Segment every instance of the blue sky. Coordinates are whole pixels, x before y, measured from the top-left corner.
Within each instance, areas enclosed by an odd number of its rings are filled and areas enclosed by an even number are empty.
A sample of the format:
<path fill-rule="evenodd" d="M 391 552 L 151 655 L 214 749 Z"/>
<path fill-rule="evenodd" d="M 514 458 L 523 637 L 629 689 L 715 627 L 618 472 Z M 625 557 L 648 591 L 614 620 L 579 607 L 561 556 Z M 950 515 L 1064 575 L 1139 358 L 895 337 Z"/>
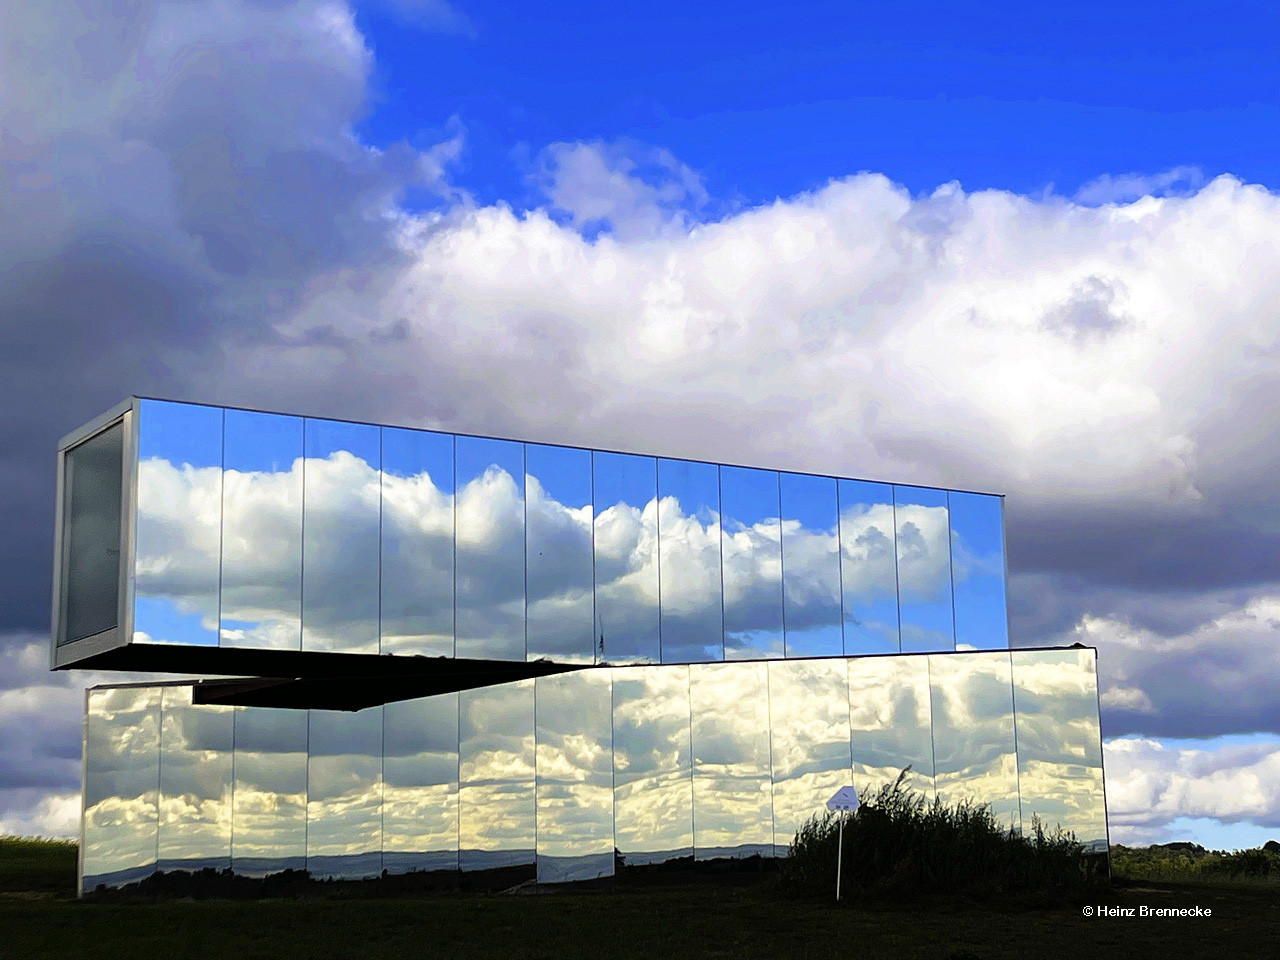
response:
<path fill-rule="evenodd" d="M 81 687 L 104 678 L 47 671 L 54 440 L 131 394 L 894 482 L 1006 493 L 1011 640 L 1015 646 L 1097 645 L 1113 836 L 1132 842 L 1199 838 L 1210 846 L 1280 837 L 1280 486 L 1280 77 L 1280 16 L 1274 3 L 793 5 L 518 6 L 435 0 L 80 0 L 73 9 L 23 0 L 0 5 L 0 32 L 25 39 L 0 61 L 0 142 L 0 381 L 29 402 L 0 406 L 0 528 L 7 532 L 0 593 L 0 832 L 75 832 Z M 251 443 L 226 459 L 245 468 L 302 452 L 296 430 L 276 453 Z M 396 471 L 438 461 L 434 451 L 390 443 L 383 452 Z M 197 458 L 208 438 L 174 438 Z"/>
<path fill-rule="evenodd" d="M 1072 194 L 1097 176 L 1188 167 L 1274 185 L 1280 177 L 1280 80 L 1275 69 L 1280 21 L 1273 4 L 1231 2 L 1210 8 L 1190 3 L 961 4 L 718 4 L 653 3 L 626 15 L 602 15 L 599 5 L 568 3 L 525 7 L 479 2 L 454 7 L 468 22 L 461 32 L 433 33 L 407 25 L 400 5 L 373 3 L 360 7 L 356 19 L 376 54 L 375 101 L 358 130 L 371 143 L 436 142 L 455 116 L 466 131 L 467 145 L 455 179 L 484 203 L 502 199 L 520 208 L 540 201 L 530 181 L 540 149 L 547 143 L 629 139 L 665 147 L 704 177 L 716 211 L 817 188 L 832 177 L 867 170 L 882 172 L 918 193 L 957 179 L 967 188 Z"/>

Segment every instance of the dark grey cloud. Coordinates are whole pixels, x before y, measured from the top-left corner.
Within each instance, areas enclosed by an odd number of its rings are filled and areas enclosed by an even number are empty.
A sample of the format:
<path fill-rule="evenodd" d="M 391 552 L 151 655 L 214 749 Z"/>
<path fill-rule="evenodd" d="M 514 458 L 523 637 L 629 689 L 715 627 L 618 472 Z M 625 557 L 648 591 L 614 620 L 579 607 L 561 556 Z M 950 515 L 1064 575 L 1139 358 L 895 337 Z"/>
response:
<path fill-rule="evenodd" d="M 350 131 L 367 107 L 371 57 L 343 4 L 300 0 L 201 3 L 86 0 L 70 12 L 26 0 L 0 8 L 0 32 L 23 39 L 0 64 L 0 87 L 21 92 L 0 107 L 0 377 L 16 400 L 0 411 L 0 522 L 8 547 L 0 563 L 0 654 L 21 650 L 47 627 L 56 438 L 132 392 L 897 480 L 1008 491 L 1013 639 L 1021 645 L 1096 639 L 1101 652 L 1106 734 L 1280 730 L 1270 629 L 1246 630 L 1248 606 L 1279 593 L 1280 488 L 1273 479 L 1280 405 L 1279 199 L 1229 178 L 1174 191 L 1186 174 L 1098 181 L 1080 199 L 1093 204 L 1164 191 L 1161 203 L 1095 208 L 950 186 L 916 199 L 876 174 L 852 177 L 806 195 L 688 229 L 704 198 L 695 174 L 658 148 L 621 144 L 562 144 L 545 154 L 548 196 L 574 221 L 628 228 L 589 244 L 545 212 L 473 207 L 440 178 L 462 135 L 428 153 L 363 146 Z M 0 687 L 60 690 L 57 709 L 79 715 L 69 679 L 44 680 L 41 657 L 0 672 Z M 411 218 L 395 207 L 400 192 L 416 183 L 441 194 L 442 215 Z M 57 724 L 41 753 L 66 758 L 71 728 Z M 436 29 L 463 29 L 444 4 L 426 5 Z"/>
<path fill-rule="evenodd" d="M 369 271 L 398 259 L 389 211 L 402 188 L 424 180 L 424 157 L 405 147 L 375 152 L 354 141 L 347 129 L 365 107 L 369 56 L 343 8 L 304 0 L 286 3 L 135 3 L 125 13 L 108 0 L 87 0 L 70 13 L 30 2 L 6 5 L 4 33 L 28 39 L 12 46 L 0 67 L 0 84 L 14 92 L 0 115 L 0 220 L 8 225 L 0 242 L 0 313 L 5 326 L 0 375 L 17 401 L 0 410 L 0 480 L 7 492 L 0 514 L 11 547 L 0 566 L 0 631 L 45 629 L 51 549 L 54 444 L 57 437 L 133 392 L 187 397 L 197 371 L 215 366 L 231 345 L 274 340 L 270 320 L 298 297 L 308 278 L 336 266 Z"/>

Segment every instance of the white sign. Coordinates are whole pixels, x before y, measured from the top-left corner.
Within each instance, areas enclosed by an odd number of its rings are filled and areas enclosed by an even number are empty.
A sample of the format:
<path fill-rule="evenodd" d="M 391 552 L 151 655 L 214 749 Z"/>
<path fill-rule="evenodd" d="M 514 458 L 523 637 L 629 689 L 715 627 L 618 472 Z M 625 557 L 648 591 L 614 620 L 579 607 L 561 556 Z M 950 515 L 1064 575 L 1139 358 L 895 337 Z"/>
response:
<path fill-rule="evenodd" d="M 859 799 L 854 786 L 845 786 L 835 793 L 826 803 L 827 808 L 834 811 L 843 811 L 852 812 L 857 810 L 859 806 Z"/>

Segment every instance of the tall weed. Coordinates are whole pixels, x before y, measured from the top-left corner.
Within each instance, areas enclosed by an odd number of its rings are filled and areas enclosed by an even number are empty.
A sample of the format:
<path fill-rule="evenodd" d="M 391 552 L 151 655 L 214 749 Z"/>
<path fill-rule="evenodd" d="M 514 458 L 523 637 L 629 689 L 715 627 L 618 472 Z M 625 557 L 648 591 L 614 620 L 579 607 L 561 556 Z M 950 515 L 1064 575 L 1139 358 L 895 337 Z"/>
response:
<path fill-rule="evenodd" d="M 863 894 L 908 897 L 923 893 L 957 893 L 980 896 L 1010 891 L 1041 892 L 1083 886 L 1089 879 L 1095 858 L 1088 857 L 1073 835 L 1057 828 L 1047 832 L 1037 819 L 1029 836 L 1020 835 L 1001 826 L 987 805 L 965 801 L 948 805 L 939 800 L 930 802 L 907 786 L 908 767 L 897 779 L 864 798 L 858 810 L 845 820 L 843 851 L 843 886 L 852 898 Z M 782 882 L 806 889 L 829 889 L 833 885 L 841 815 L 827 812 L 811 818 L 799 830 L 782 867 Z"/>

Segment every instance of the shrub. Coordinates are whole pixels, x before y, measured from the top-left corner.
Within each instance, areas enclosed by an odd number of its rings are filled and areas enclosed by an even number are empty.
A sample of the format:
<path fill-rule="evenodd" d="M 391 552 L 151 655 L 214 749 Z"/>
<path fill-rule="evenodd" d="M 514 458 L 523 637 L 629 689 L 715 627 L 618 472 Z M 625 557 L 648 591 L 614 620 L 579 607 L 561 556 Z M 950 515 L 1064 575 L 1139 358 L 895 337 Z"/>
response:
<path fill-rule="evenodd" d="M 1002 828 L 988 806 L 965 801 L 949 805 L 937 800 L 931 803 L 907 786 L 908 767 L 894 782 L 869 795 L 845 822 L 842 885 L 849 896 L 891 895 L 898 899 L 922 893 L 956 893 L 980 896 L 1010 891 L 1039 892 L 1082 886 L 1090 879 L 1090 859 L 1073 835 L 1057 828 L 1048 833 L 1036 819 L 1030 837 Z M 828 812 L 810 818 L 799 830 L 781 870 L 784 882 L 815 891 L 833 888 L 840 815 Z"/>

